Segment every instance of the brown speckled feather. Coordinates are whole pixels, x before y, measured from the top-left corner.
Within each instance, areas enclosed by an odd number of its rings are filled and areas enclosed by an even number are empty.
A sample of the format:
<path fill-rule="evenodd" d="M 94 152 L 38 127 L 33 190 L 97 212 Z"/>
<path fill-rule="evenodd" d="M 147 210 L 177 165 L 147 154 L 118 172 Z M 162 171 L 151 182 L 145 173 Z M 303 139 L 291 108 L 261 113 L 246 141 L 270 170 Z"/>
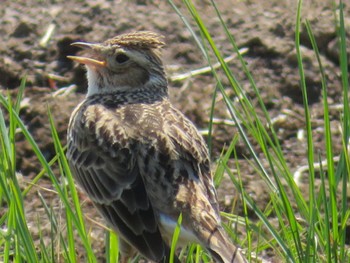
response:
<path fill-rule="evenodd" d="M 108 99 L 105 106 L 98 98 L 92 98 L 81 105 L 72 117 L 69 133 L 70 138 L 68 146 L 67 156 L 70 161 L 70 165 L 78 183 L 82 186 L 102 214 L 112 226 L 145 256 L 156 261 L 160 260 L 164 255 L 163 239 L 160 234 L 154 212 L 145 188 L 138 165 L 138 154 L 137 150 L 141 143 L 134 139 L 136 135 L 133 127 L 129 127 L 123 120 L 127 111 L 131 111 L 133 107 L 123 107 L 117 104 L 112 107 L 115 102 Z M 157 247 L 152 248 L 152 244 L 161 244 Z M 127 120 L 132 120 L 131 115 Z"/>
<path fill-rule="evenodd" d="M 115 37 L 104 42 L 104 44 L 109 45 L 117 45 L 131 48 L 152 49 L 160 48 L 166 44 L 161 40 L 162 38 L 161 36 L 152 32 L 148 31 L 136 31 L 138 32 L 134 32 L 121 35 Z"/>

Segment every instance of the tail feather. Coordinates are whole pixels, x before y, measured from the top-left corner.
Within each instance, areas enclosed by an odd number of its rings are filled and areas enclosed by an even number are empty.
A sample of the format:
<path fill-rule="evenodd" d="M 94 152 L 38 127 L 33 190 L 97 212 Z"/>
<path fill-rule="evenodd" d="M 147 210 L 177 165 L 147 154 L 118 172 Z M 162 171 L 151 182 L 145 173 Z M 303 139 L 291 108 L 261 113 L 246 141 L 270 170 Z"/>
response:
<path fill-rule="evenodd" d="M 235 246 L 231 244 L 230 245 L 223 248 L 222 247 L 220 251 L 215 251 L 209 248 L 208 249 L 208 250 L 212 256 L 216 261 L 216 262 L 227 263 L 246 263 L 248 262 L 236 246 Z"/>
<path fill-rule="evenodd" d="M 218 227 L 215 232 L 213 232 L 209 240 L 209 244 L 207 247 L 208 250 L 212 256 L 216 261 L 216 262 L 227 263 L 246 263 L 248 262 L 239 250 L 239 248 L 229 241 L 229 239 L 227 235 L 222 227 Z"/>

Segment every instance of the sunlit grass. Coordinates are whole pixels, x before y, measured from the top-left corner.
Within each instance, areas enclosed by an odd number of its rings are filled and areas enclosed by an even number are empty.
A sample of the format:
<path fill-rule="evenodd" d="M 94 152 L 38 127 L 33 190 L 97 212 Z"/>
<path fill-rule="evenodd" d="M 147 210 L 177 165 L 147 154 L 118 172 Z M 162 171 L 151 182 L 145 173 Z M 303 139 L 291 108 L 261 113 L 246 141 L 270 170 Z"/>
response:
<path fill-rule="evenodd" d="M 86 255 L 88 262 L 97 262 L 91 247 L 90 241 L 85 229 L 85 225 L 81 210 L 79 201 L 75 187 L 65 156 L 64 152 L 57 135 L 51 115 L 49 114 L 53 140 L 58 155 L 53 159 L 59 163 L 62 177 L 58 179 L 51 169 L 52 162 L 46 161 L 42 152 L 22 121 L 19 117 L 19 106 L 25 85 L 25 81 L 23 81 L 16 99 L 16 104 L 12 105 L 12 98 L 9 96 L 4 96 L 0 93 L 0 101 L 2 108 L 6 110 L 8 114 L 8 124 L 6 124 L 3 111 L 0 112 L 1 145 L 0 158 L 0 184 L 1 202 L 5 209 L 0 220 L 2 230 L 0 233 L 0 244 L 4 244 L 3 250 L 0 250 L 0 260 L 2 257 L 4 262 L 47 262 L 46 260 L 49 256 L 51 263 L 61 257 L 68 262 L 77 262 L 75 247 L 75 238 L 73 232 L 73 228 L 77 231 L 80 241 L 86 250 Z M 46 247 L 42 242 L 40 251 L 36 249 L 33 238 L 28 228 L 28 223 L 24 211 L 24 198 L 33 184 L 29 184 L 28 189 L 20 190 L 16 169 L 16 160 L 15 135 L 18 129 L 25 137 L 30 144 L 32 148 L 43 168 L 43 172 L 39 173 L 37 177 L 32 180 L 34 184 L 41 180 L 45 173 L 52 182 L 52 187 L 55 191 L 64 205 L 66 218 L 65 227 L 67 231 L 67 238 L 62 238 L 60 230 L 57 224 L 57 217 L 45 200 L 41 199 L 47 215 L 50 219 L 52 230 L 52 243 L 60 242 L 61 251 L 53 251 L 50 246 Z M 60 236 L 57 240 L 56 236 Z"/>
<path fill-rule="evenodd" d="M 336 21 L 340 45 L 344 106 L 342 119 L 343 141 L 344 145 L 339 164 L 335 166 L 327 98 L 327 84 L 318 49 L 309 22 L 301 17 L 302 7 L 302 1 L 298 5 L 295 30 L 295 44 L 304 108 L 305 126 L 307 143 L 308 177 L 309 192 L 307 196 L 301 192 L 285 159 L 282 149 L 272 125 L 270 116 L 263 103 L 258 89 L 254 81 L 254 73 L 249 71 L 244 60 L 238 51 L 237 45 L 222 19 L 218 8 L 212 0 L 212 4 L 222 25 L 222 29 L 225 33 L 240 61 L 264 115 L 263 120 L 258 114 L 252 103 L 230 69 L 216 45 L 209 30 L 203 21 L 199 12 L 191 1 L 184 1 L 191 18 L 182 15 L 181 17 L 196 40 L 209 64 L 220 61 L 223 74 L 218 73 L 213 69 L 213 74 L 217 81 L 217 91 L 222 95 L 232 119 L 235 123 L 241 140 L 243 140 L 253 159 L 252 165 L 264 181 L 270 190 L 270 201 L 265 211 L 261 211 L 255 202 L 245 190 L 241 183 L 240 177 L 239 162 L 233 167 L 228 162 L 234 148 L 234 137 L 231 145 L 226 150 L 219 161 L 217 171 L 215 175 L 219 182 L 224 170 L 229 175 L 236 189 L 240 192 L 245 213 L 247 214 L 246 206 L 253 210 L 260 222 L 253 222 L 245 215 L 246 238 L 242 238 L 241 246 L 245 249 L 247 257 L 253 260 L 250 256 L 269 248 L 284 262 L 347 262 L 349 258 L 349 250 L 345 244 L 345 223 L 349 218 L 349 212 L 347 187 L 349 183 L 348 174 L 349 170 L 348 161 L 348 131 L 349 127 L 348 114 L 348 74 L 344 22 L 342 4 L 339 5 L 339 21 Z M 315 187 L 316 172 L 313 165 L 321 163 L 320 157 L 314 150 L 311 124 L 312 120 L 309 107 L 303 64 L 303 56 L 300 46 L 300 30 L 302 23 L 306 26 L 310 40 L 319 64 L 319 72 L 322 78 L 322 90 L 324 110 L 324 138 L 327 160 L 326 166 L 320 165 L 322 184 L 320 188 Z M 227 86 L 225 90 L 222 83 L 224 79 L 229 82 L 234 93 L 239 100 L 239 108 L 227 95 Z M 252 143 L 257 143 L 264 154 L 264 158 L 268 161 L 269 167 L 264 167 L 261 160 L 253 150 Z M 272 224 L 269 219 L 272 213 L 277 218 L 278 224 Z M 196 24 L 197 28 L 191 28 L 192 22 Z M 339 188 L 343 190 L 340 196 L 338 192 Z M 175 9 L 180 13 L 175 4 L 172 3 Z M 225 216 L 230 218 L 235 216 L 230 214 Z"/>

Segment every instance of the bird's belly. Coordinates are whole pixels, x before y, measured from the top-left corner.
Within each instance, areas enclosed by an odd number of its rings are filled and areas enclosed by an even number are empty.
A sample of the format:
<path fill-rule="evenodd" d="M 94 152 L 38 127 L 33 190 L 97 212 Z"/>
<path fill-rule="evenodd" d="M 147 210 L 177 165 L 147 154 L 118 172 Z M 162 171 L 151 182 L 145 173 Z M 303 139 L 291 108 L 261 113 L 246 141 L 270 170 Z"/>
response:
<path fill-rule="evenodd" d="M 174 233 L 174 231 L 177 225 L 177 221 L 173 220 L 174 219 L 164 214 L 160 214 L 160 230 L 161 232 L 163 237 L 171 243 L 172 238 Z M 200 243 L 197 238 L 190 229 L 184 228 L 186 227 L 181 226 L 180 230 L 180 234 L 179 238 L 177 242 L 177 245 L 181 247 L 186 245 L 189 243 Z"/>

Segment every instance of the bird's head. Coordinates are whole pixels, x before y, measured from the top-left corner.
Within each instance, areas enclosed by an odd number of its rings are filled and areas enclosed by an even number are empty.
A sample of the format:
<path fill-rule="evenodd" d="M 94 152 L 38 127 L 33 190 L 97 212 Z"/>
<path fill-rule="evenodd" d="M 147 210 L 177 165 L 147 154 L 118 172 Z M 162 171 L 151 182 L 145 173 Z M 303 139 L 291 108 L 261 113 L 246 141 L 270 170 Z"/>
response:
<path fill-rule="evenodd" d="M 87 69 L 88 85 L 88 95 L 112 93 L 120 91 L 132 91 L 136 89 L 158 88 L 162 91 L 167 92 L 167 82 L 160 56 L 160 49 L 164 44 L 161 36 L 155 33 L 146 31 L 141 31 L 130 33 L 117 36 L 102 43 L 75 42 L 72 45 L 86 49 L 86 56 L 67 56 L 72 60 L 86 65 Z"/>

